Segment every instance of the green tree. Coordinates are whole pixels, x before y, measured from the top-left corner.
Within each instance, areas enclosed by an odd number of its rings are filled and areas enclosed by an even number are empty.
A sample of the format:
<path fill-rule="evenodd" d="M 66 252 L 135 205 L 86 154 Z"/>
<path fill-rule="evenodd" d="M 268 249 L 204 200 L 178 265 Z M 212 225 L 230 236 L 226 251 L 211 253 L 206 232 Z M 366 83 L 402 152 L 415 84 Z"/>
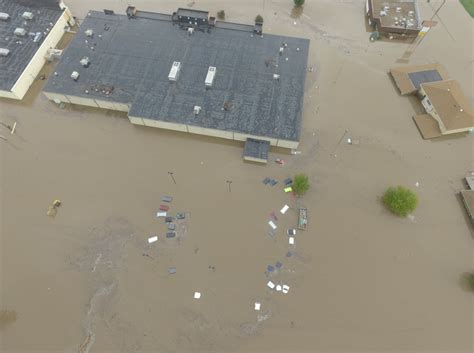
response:
<path fill-rule="evenodd" d="M 217 12 L 217 17 L 222 20 L 226 19 L 225 18 L 225 11 L 223 10 L 221 10 Z"/>
<path fill-rule="evenodd" d="M 303 5 L 305 2 L 305 0 L 294 0 L 294 2 L 295 6 L 299 7 L 303 6 Z"/>
<path fill-rule="evenodd" d="M 260 14 L 258 14 L 255 19 L 255 22 L 258 23 L 263 23 L 264 19 L 263 18 Z"/>
<path fill-rule="evenodd" d="M 474 291 L 474 273 L 469 273 L 468 276 L 468 281 L 471 289 Z"/>
<path fill-rule="evenodd" d="M 408 188 L 401 186 L 391 187 L 387 189 L 383 197 L 383 202 L 388 209 L 394 213 L 400 216 L 405 217 L 409 214 L 416 209 L 418 202 L 418 198 L 416 194 Z"/>
<path fill-rule="evenodd" d="M 293 185 L 292 183 L 292 188 L 296 194 L 296 195 L 301 196 L 308 191 L 308 190 L 310 186 L 308 178 L 309 177 L 304 174 L 296 174 L 294 178 Z"/>

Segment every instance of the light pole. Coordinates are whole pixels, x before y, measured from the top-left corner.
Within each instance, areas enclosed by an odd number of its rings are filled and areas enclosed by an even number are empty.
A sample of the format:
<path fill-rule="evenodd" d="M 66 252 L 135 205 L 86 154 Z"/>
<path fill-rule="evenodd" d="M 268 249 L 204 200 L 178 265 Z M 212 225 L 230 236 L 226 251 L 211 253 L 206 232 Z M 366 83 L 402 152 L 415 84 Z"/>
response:
<path fill-rule="evenodd" d="M 168 173 L 173 181 L 174 183 L 175 185 L 176 183 L 176 181 L 173 174 L 175 173 L 168 171 Z"/>
<path fill-rule="evenodd" d="M 231 185 L 232 181 L 228 180 L 226 180 L 227 185 L 228 183 L 228 189 L 230 193 L 231 191 Z"/>

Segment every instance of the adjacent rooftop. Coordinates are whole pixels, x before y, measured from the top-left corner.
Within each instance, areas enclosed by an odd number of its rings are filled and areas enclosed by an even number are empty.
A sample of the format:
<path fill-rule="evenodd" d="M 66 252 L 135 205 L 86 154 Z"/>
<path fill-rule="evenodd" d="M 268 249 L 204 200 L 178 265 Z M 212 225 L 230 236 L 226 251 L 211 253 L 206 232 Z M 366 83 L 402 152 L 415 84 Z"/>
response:
<path fill-rule="evenodd" d="M 416 65 L 392 68 L 390 72 L 402 95 L 411 94 L 417 92 L 420 88 L 420 84 L 425 83 L 434 82 L 449 79 L 449 75 L 442 65 L 436 63 Z"/>
<path fill-rule="evenodd" d="M 254 31 L 254 26 L 217 21 L 214 26 L 206 22 L 204 26 L 173 21 L 172 16 L 134 10 L 132 19 L 121 15 L 109 15 L 91 10 L 82 23 L 81 28 L 67 49 L 44 89 L 46 93 L 54 93 L 66 99 L 70 96 L 129 105 L 129 116 L 147 125 L 154 126 L 150 122 L 202 128 L 233 134 L 238 133 L 256 137 L 297 142 L 300 137 L 304 88 L 310 40 L 269 34 L 258 35 Z M 195 17 L 207 12 L 179 9 L 177 13 L 186 14 L 191 11 Z M 211 67 L 215 68 L 211 82 L 205 82 Z M 85 67 L 80 64 L 84 57 L 88 58 L 89 65 Z M 179 70 L 171 71 L 174 62 L 179 62 Z M 75 80 L 71 78 L 73 71 L 80 76 Z M 170 74 L 177 79 L 170 79 Z"/>
<path fill-rule="evenodd" d="M 369 10 L 372 20 L 376 22 L 379 31 L 384 32 L 392 32 L 397 33 L 408 32 L 406 33 L 417 32 L 421 29 L 421 23 L 418 6 L 416 0 L 368 0 Z"/>
<path fill-rule="evenodd" d="M 55 0 L 0 0 L 0 12 L 7 15 L 0 18 L 0 90 L 10 90 L 19 78 L 52 28 L 60 17 L 63 11 Z"/>

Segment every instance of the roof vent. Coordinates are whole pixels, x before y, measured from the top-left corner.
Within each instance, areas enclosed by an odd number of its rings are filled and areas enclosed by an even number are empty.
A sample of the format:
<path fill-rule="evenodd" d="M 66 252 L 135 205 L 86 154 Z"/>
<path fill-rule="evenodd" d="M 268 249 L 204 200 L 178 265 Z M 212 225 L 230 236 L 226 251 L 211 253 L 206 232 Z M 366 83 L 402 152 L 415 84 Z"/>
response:
<path fill-rule="evenodd" d="M 90 61 L 88 57 L 86 56 L 84 57 L 80 60 L 80 64 L 84 67 L 86 68 L 89 67 L 90 63 Z"/>
<path fill-rule="evenodd" d="M 212 87 L 216 72 L 216 67 L 210 66 L 207 73 L 205 81 L 205 86 L 208 87 Z"/>
<path fill-rule="evenodd" d="M 73 71 L 71 75 L 71 78 L 75 81 L 77 81 L 79 77 L 79 73 L 77 71 Z"/>
<path fill-rule="evenodd" d="M 194 28 L 190 27 L 189 29 L 188 27 L 188 34 L 191 35 L 194 33 Z"/>
<path fill-rule="evenodd" d="M 41 32 L 36 32 L 34 37 L 33 42 L 37 43 L 37 42 L 41 41 L 42 37 L 43 37 L 43 33 Z"/>
<path fill-rule="evenodd" d="M 27 32 L 26 31 L 24 28 L 17 28 L 14 30 L 14 34 L 18 36 L 25 36 Z"/>
<path fill-rule="evenodd" d="M 194 114 L 197 115 L 199 114 L 201 110 L 201 106 L 196 106 L 198 105 L 194 106 Z"/>
<path fill-rule="evenodd" d="M 4 21 L 8 21 L 10 17 L 9 14 L 1 12 L 0 13 L 0 20 Z"/>
<path fill-rule="evenodd" d="M 84 33 L 87 35 L 85 36 L 92 37 L 93 37 L 94 33 L 95 32 L 91 29 L 87 29 Z"/>
<path fill-rule="evenodd" d="M 4 48 L 0 48 L 0 56 L 5 57 L 9 55 L 10 51 L 9 49 Z"/>
<path fill-rule="evenodd" d="M 173 82 L 177 81 L 180 72 L 181 64 L 181 63 L 176 61 L 173 63 L 168 76 L 168 79 Z"/>
<path fill-rule="evenodd" d="M 279 80 L 280 76 L 279 74 L 273 74 L 273 79 L 275 80 Z"/>
<path fill-rule="evenodd" d="M 24 12 L 22 15 L 23 18 L 28 20 L 32 20 L 34 16 L 32 12 Z"/>

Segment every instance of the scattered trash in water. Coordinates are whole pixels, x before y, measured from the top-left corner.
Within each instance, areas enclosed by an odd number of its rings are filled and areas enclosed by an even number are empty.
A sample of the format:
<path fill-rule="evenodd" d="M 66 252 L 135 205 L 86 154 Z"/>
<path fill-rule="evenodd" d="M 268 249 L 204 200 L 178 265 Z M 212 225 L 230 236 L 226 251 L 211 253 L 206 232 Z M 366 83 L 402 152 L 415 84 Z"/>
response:
<path fill-rule="evenodd" d="M 51 217 L 55 217 L 56 216 L 58 207 L 60 207 L 62 203 L 61 202 L 61 201 L 56 199 L 56 200 L 53 201 L 52 205 L 48 207 L 47 214 L 47 215 Z"/>
<path fill-rule="evenodd" d="M 153 243 L 157 241 L 158 240 L 158 236 L 154 236 L 149 238 L 148 239 L 148 243 Z"/>
<path fill-rule="evenodd" d="M 275 163 L 282 165 L 284 165 L 284 163 L 285 163 L 283 159 L 279 159 L 279 158 L 275 160 Z"/>

